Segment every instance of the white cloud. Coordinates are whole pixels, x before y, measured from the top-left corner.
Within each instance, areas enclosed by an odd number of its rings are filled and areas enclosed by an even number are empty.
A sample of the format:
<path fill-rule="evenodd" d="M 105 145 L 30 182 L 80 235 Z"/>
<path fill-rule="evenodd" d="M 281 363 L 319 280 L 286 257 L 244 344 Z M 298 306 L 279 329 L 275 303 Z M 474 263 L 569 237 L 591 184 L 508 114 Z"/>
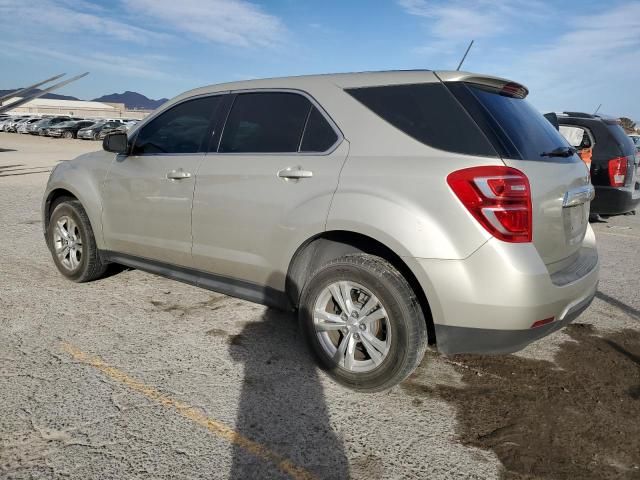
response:
<path fill-rule="evenodd" d="M 603 12 L 594 14 L 573 16 L 564 32 L 552 41 L 531 46 L 527 51 L 514 55 L 510 70 L 532 89 L 534 99 L 542 104 L 564 110 L 573 109 L 593 110 L 599 103 L 603 103 L 603 111 L 618 115 L 634 116 L 640 119 L 640 64 L 639 60 L 640 40 L 640 2 L 631 2 L 613 7 L 606 6 Z"/>
<path fill-rule="evenodd" d="M 430 35 L 438 42 L 454 42 L 462 39 L 466 40 L 493 37 L 512 29 L 526 17 L 528 21 L 541 18 L 543 5 L 536 0 L 451 0 L 447 1 L 425 0 L 397 0 L 398 4 L 409 14 L 425 19 L 425 25 Z"/>
<path fill-rule="evenodd" d="M 258 5 L 242 0 L 121 0 L 128 10 L 137 15 L 142 22 L 159 21 L 158 26 L 169 31 L 183 32 L 198 40 L 242 47 L 259 46 L 272 46 L 282 42 L 287 31 L 279 18 L 265 12 Z"/>
<path fill-rule="evenodd" d="M 96 7 L 83 1 L 75 2 L 44 0 L 0 0 L 0 23 L 3 32 L 20 31 L 36 36 L 45 32 L 58 34 L 49 38 L 51 42 L 57 41 L 59 36 L 76 35 L 96 35 L 121 41 L 145 44 L 157 41 L 167 36 L 120 21 L 112 19 Z"/>
<path fill-rule="evenodd" d="M 81 52 L 67 53 L 59 49 L 32 45 L 21 42 L 7 41 L 0 40 L 0 48 L 15 54 L 25 55 L 37 59 L 43 56 L 67 62 L 78 65 L 82 69 L 88 69 L 93 71 L 115 73 L 119 75 L 148 79 L 175 79 L 175 74 L 169 74 L 157 68 L 155 64 L 170 60 L 166 57 L 155 55 L 148 56 L 138 55 L 114 55 L 98 52 Z"/>

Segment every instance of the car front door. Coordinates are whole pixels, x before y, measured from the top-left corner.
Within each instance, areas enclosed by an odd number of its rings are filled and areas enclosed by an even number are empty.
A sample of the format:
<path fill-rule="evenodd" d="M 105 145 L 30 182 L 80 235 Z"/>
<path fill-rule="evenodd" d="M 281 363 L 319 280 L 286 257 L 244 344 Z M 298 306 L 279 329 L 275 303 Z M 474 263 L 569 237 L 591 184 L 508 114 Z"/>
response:
<path fill-rule="evenodd" d="M 220 101 L 221 96 L 204 96 L 182 102 L 170 108 L 147 123 L 139 130 L 135 138 L 130 155 L 119 155 L 113 163 L 104 184 L 102 221 L 106 247 L 111 251 L 180 266 L 191 266 L 191 212 L 195 182 L 195 174 L 209 143 L 212 121 Z"/>
<path fill-rule="evenodd" d="M 224 278 L 227 285 L 231 284 L 242 291 L 243 296 L 264 302 L 270 287 L 281 291 L 284 286 L 288 262 L 294 250 L 307 238 L 324 229 L 331 200 L 338 184 L 339 173 L 347 155 L 348 145 L 332 121 L 311 98 L 301 93 L 282 91 L 260 91 L 231 94 L 228 103 L 232 103 L 220 139 L 204 159 L 198 171 L 193 210 L 193 259 L 198 268 Z"/>

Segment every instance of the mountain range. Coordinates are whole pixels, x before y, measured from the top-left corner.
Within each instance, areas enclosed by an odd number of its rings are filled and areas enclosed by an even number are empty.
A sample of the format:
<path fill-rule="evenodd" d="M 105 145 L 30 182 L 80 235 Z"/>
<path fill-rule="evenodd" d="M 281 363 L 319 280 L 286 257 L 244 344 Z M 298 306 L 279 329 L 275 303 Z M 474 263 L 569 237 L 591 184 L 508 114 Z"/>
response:
<path fill-rule="evenodd" d="M 124 103 L 128 109 L 148 109 L 153 110 L 168 100 L 164 98 L 156 100 L 148 98 L 144 95 L 137 92 L 127 91 L 123 93 L 115 93 L 101 96 L 92 100 L 93 101 L 113 103 Z M 71 100 L 81 100 L 76 97 L 56 94 L 54 93 L 47 93 L 40 98 L 48 99 Z M 10 90 L 0 90 L 0 96 L 6 95 L 18 89 L 12 89 Z M 35 89 L 36 92 L 41 90 Z"/>

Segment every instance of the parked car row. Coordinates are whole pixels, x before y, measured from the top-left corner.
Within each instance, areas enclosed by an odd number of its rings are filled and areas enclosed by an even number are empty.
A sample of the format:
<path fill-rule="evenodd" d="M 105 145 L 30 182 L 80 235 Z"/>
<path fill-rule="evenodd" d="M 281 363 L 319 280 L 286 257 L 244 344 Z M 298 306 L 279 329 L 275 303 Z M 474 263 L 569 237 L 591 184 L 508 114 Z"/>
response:
<path fill-rule="evenodd" d="M 139 120 L 131 119 L 104 119 L 90 118 L 86 119 L 64 115 L 58 116 L 38 116 L 22 115 L 18 116 L 0 115 L 0 132 L 16 133 L 63 138 L 77 138 L 93 140 L 103 139 L 106 134 L 117 129 L 126 130 L 136 124 Z"/>

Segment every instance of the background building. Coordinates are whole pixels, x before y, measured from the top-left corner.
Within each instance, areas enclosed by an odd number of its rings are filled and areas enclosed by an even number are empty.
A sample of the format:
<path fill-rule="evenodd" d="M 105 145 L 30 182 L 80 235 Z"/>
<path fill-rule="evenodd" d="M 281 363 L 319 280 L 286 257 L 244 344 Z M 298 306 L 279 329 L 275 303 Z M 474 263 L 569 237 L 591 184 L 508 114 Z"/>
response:
<path fill-rule="evenodd" d="M 38 98 L 13 109 L 10 113 L 20 114 L 51 115 L 66 115 L 89 118 L 119 118 L 142 119 L 152 111 L 148 110 L 127 110 L 124 103 L 107 103 L 91 101 L 50 99 Z M 10 103 L 21 97 L 14 97 L 5 103 Z"/>

